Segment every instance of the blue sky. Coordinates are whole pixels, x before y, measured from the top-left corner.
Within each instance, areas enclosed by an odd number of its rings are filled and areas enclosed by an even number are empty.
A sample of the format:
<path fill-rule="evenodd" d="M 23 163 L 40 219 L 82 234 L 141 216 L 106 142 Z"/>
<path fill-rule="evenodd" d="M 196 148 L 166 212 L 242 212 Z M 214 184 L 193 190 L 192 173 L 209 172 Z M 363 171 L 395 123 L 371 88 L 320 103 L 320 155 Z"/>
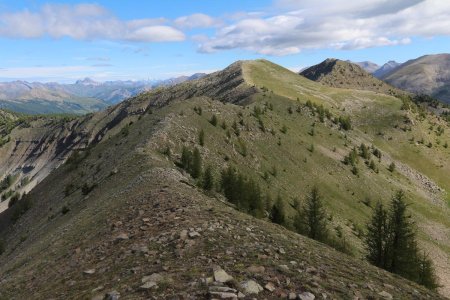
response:
<path fill-rule="evenodd" d="M 329 57 L 359 61 L 367 60 L 382 64 L 389 60 L 402 62 L 422 55 L 447 52 L 450 47 L 450 3 L 439 0 L 361 0 L 353 4 L 340 0 L 226 0 L 116 1 L 16 1 L 7 0 L 0 2 L 0 81 L 14 80 L 71 82 L 79 78 L 90 77 L 100 81 L 120 79 L 161 79 L 200 72 L 210 72 L 221 69 L 237 60 L 246 59 L 266 58 L 293 70 L 315 64 Z"/>

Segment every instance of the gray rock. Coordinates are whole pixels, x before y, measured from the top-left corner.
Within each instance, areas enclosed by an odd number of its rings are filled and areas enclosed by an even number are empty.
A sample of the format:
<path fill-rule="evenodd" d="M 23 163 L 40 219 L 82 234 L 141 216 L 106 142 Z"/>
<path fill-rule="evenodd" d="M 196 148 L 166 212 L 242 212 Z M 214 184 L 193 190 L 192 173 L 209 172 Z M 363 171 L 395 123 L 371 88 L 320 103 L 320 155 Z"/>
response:
<path fill-rule="evenodd" d="M 150 289 L 155 288 L 157 287 L 157 283 L 153 281 L 149 281 L 145 282 L 142 286 L 141 284 L 140 288 L 146 290 Z"/>
<path fill-rule="evenodd" d="M 262 291 L 263 291 L 263 287 L 253 280 L 249 280 L 241 283 L 241 287 L 244 291 L 245 293 L 250 294 L 257 294 Z"/>
<path fill-rule="evenodd" d="M 111 291 L 107 293 L 106 293 L 103 299 L 106 300 L 118 300 L 120 297 L 120 293 L 116 291 Z"/>
<path fill-rule="evenodd" d="M 164 279 L 164 278 L 161 274 L 155 273 L 152 274 L 148 276 L 145 276 L 141 279 L 142 283 L 150 282 L 154 282 L 159 283 L 163 281 Z"/>
<path fill-rule="evenodd" d="M 286 265 L 280 265 L 276 268 L 280 271 L 283 272 L 289 272 L 289 267 Z"/>
<path fill-rule="evenodd" d="M 187 230 L 183 230 L 181 231 L 179 236 L 181 240 L 186 240 L 188 232 Z"/>
<path fill-rule="evenodd" d="M 219 267 L 215 267 L 213 270 L 214 274 L 214 279 L 216 282 L 225 283 L 230 281 L 233 280 L 233 277 L 226 273 L 223 269 Z"/>
<path fill-rule="evenodd" d="M 199 235 L 201 234 L 196 231 L 192 231 L 190 232 L 189 233 L 189 237 L 191 238 L 195 238 L 201 236 Z"/>
<path fill-rule="evenodd" d="M 115 241 L 128 240 L 129 238 L 129 237 L 127 233 L 122 233 L 124 232 L 120 233 L 115 237 Z"/>
<path fill-rule="evenodd" d="M 259 266 L 253 265 L 247 268 L 248 273 L 249 272 L 255 274 L 261 274 L 265 272 L 265 267 L 263 266 Z"/>
<path fill-rule="evenodd" d="M 309 292 L 304 292 L 298 295 L 298 299 L 303 300 L 313 300 L 315 299 L 315 295 Z"/>
<path fill-rule="evenodd" d="M 384 299 L 389 299 L 387 300 L 393 299 L 393 296 L 389 293 L 385 291 L 383 291 L 378 294 Z"/>
<path fill-rule="evenodd" d="M 223 292 L 210 292 L 210 296 L 213 298 L 226 299 L 237 299 L 238 297 L 237 295 L 233 293 Z"/>
<path fill-rule="evenodd" d="M 229 287 L 223 286 L 211 286 L 209 289 L 210 292 L 224 292 L 237 293 L 237 290 Z"/>
<path fill-rule="evenodd" d="M 83 271 L 83 274 L 87 275 L 91 275 L 95 273 L 97 271 L 94 269 L 91 269 Z"/>

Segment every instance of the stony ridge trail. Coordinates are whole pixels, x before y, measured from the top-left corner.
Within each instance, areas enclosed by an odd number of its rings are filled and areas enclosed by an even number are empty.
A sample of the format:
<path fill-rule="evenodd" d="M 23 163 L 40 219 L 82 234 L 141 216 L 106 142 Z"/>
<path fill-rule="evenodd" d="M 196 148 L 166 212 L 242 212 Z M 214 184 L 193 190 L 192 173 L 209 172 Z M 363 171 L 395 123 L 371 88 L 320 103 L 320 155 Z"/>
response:
<path fill-rule="evenodd" d="M 62 244 L 66 250 L 59 254 L 48 248 L 51 259 L 45 262 L 38 262 L 30 257 L 27 262 L 19 281 L 10 282 L 7 276 L 2 278 L 2 293 L 15 291 L 14 299 L 23 299 L 31 296 L 35 299 L 61 298 L 68 299 L 103 299 L 105 295 L 119 293 L 121 299 L 181 299 L 234 298 L 243 296 L 272 299 L 288 298 L 293 299 L 315 299 L 343 299 L 438 299 L 436 295 L 386 272 L 377 269 L 364 262 L 339 254 L 325 246 L 288 231 L 281 227 L 249 217 L 215 199 L 204 196 L 197 189 L 182 183 L 190 180 L 174 170 L 156 168 L 139 176 L 135 184 L 112 198 L 120 198 L 127 194 L 132 196 L 112 210 L 100 213 L 108 217 L 95 231 L 77 232 L 78 220 L 74 218 L 72 225 L 54 232 L 52 238 L 58 240 L 57 234 L 64 234 L 69 241 Z M 102 210 L 99 201 L 97 209 Z"/>

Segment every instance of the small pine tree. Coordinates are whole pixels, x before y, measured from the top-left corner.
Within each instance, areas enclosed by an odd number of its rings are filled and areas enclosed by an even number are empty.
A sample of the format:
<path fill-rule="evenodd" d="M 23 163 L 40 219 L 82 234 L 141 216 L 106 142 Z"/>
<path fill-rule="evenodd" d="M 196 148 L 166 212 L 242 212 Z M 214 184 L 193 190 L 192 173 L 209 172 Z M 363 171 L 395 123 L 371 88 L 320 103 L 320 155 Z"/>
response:
<path fill-rule="evenodd" d="M 239 136 L 240 134 L 240 130 L 238 125 L 236 121 L 234 121 L 232 125 L 232 128 L 236 136 Z"/>
<path fill-rule="evenodd" d="M 418 273 L 416 262 L 417 252 L 417 245 L 415 237 L 415 233 L 412 222 L 409 219 L 406 213 L 407 205 L 405 202 L 405 195 L 403 191 L 398 191 L 394 196 L 391 203 L 390 210 L 389 223 L 390 233 L 388 239 L 390 246 L 389 260 L 387 263 L 388 270 L 394 273 L 396 273 L 409 279 L 414 280 Z"/>
<path fill-rule="evenodd" d="M 437 278 L 435 274 L 435 271 L 434 266 L 432 261 L 429 257 L 425 252 L 424 252 L 419 255 L 419 266 L 418 283 L 432 290 L 436 290 L 439 286 Z"/>
<path fill-rule="evenodd" d="M 388 169 L 390 172 L 394 172 L 395 171 L 395 167 L 396 167 L 394 162 L 393 162 L 389 165 Z"/>
<path fill-rule="evenodd" d="M 372 218 L 367 225 L 367 233 L 365 239 L 367 253 L 366 257 L 369 262 L 374 265 L 382 268 L 386 268 L 387 243 L 386 239 L 388 232 L 387 212 L 384 208 L 381 202 L 378 202 L 374 209 L 373 213 Z"/>
<path fill-rule="evenodd" d="M 370 169 L 373 169 L 371 170 L 376 171 L 376 166 L 374 160 L 371 160 L 369 165 Z"/>
<path fill-rule="evenodd" d="M 272 207 L 271 210 L 270 215 L 269 217 L 272 222 L 277 224 L 282 225 L 285 223 L 285 215 L 283 201 L 281 197 L 281 195 L 278 195 L 276 202 Z"/>
<path fill-rule="evenodd" d="M 203 175 L 203 180 L 202 185 L 203 189 L 207 191 L 211 191 L 213 189 L 214 185 L 214 176 L 212 167 L 209 165 L 208 165 L 205 170 L 204 174 Z"/>
<path fill-rule="evenodd" d="M 213 126 L 217 126 L 218 120 L 216 116 L 217 115 L 212 115 L 211 120 L 210 118 L 210 122 Z"/>
<path fill-rule="evenodd" d="M 407 205 L 405 201 L 405 195 L 401 190 L 393 196 L 388 212 L 384 210 L 381 204 L 378 204 L 374 211 L 372 219 L 368 224 L 365 242 L 367 251 L 367 259 L 373 264 L 380 267 L 423 285 L 431 289 L 435 289 L 438 285 L 434 272 L 434 268 L 431 261 L 425 253 L 421 254 L 417 245 L 415 228 L 413 223 L 407 213 Z"/>
<path fill-rule="evenodd" d="M 191 169 L 192 157 L 192 152 L 185 146 L 184 145 L 182 149 L 181 160 L 181 165 L 184 170 L 188 171 Z"/>
<path fill-rule="evenodd" d="M 313 239 L 321 241 L 325 241 L 328 237 L 327 220 L 326 211 L 323 205 L 322 200 L 317 187 L 313 187 L 308 195 L 307 194 L 306 202 L 302 208 L 299 213 L 299 218 L 297 221 L 297 228 L 309 237 Z"/>
<path fill-rule="evenodd" d="M 353 165 L 352 172 L 355 176 L 357 176 L 359 175 L 359 170 L 356 165 L 354 167 Z"/>
<path fill-rule="evenodd" d="M 196 147 L 193 152 L 192 159 L 192 163 L 190 167 L 190 173 L 193 178 L 198 178 L 201 176 L 202 168 L 202 164 L 200 152 Z"/>
<path fill-rule="evenodd" d="M 204 144 L 205 134 L 203 129 L 201 129 L 199 133 L 199 144 L 200 146 L 204 146 Z"/>

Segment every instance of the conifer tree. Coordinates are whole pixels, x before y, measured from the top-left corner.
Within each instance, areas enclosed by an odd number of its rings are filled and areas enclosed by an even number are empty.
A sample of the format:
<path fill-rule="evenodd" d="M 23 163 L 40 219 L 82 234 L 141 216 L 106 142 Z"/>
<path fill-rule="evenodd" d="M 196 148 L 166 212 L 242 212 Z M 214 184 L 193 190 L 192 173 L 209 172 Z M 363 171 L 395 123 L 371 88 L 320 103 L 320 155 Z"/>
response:
<path fill-rule="evenodd" d="M 414 280 L 418 270 L 417 271 L 416 261 L 418 250 L 413 225 L 406 213 L 407 206 L 405 202 L 405 195 L 403 191 L 398 191 L 392 199 L 390 208 L 388 241 L 390 245 L 390 251 L 387 263 L 388 270 L 401 275 L 409 279 Z"/>
<path fill-rule="evenodd" d="M 181 164 L 182 168 L 188 171 L 190 170 L 191 166 L 192 156 L 192 152 L 185 146 L 183 146 L 182 151 L 181 160 Z"/>
<path fill-rule="evenodd" d="M 280 194 L 278 197 L 275 204 L 272 206 L 269 218 L 274 223 L 282 225 L 285 223 L 285 217 L 283 201 Z"/>
<path fill-rule="evenodd" d="M 203 129 L 201 129 L 199 133 L 199 144 L 200 146 L 204 146 L 204 144 L 205 134 Z"/>
<path fill-rule="evenodd" d="M 435 274 L 435 271 L 432 260 L 429 257 L 425 252 L 424 252 L 419 255 L 419 266 L 418 283 L 432 290 L 436 290 L 439 287 L 437 278 Z"/>
<path fill-rule="evenodd" d="M 202 168 L 202 164 L 200 152 L 196 147 L 193 152 L 192 159 L 192 163 L 190 167 L 190 173 L 193 178 L 198 178 L 201 176 Z"/>
<path fill-rule="evenodd" d="M 374 211 L 372 219 L 368 224 L 365 242 L 367 251 L 367 259 L 373 264 L 380 267 L 423 285 L 431 289 L 435 289 L 438 287 L 432 262 L 425 253 L 421 254 L 417 245 L 415 228 L 413 223 L 407 213 L 407 205 L 405 201 L 405 195 L 403 191 L 398 191 L 393 197 L 388 211 L 384 210 L 381 204 L 378 204 Z"/>
<path fill-rule="evenodd" d="M 210 191 L 213 189 L 214 185 L 214 177 L 212 167 L 209 165 L 208 165 L 205 170 L 204 174 L 203 175 L 203 180 L 202 185 L 204 190 L 209 191 Z"/>
<path fill-rule="evenodd" d="M 213 126 L 217 126 L 218 120 L 216 116 L 217 115 L 213 115 L 210 120 L 210 122 Z"/>
<path fill-rule="evenodd" d="M 381 268 L 385 268 L 386 264 L 387 240 L 388 231 L 387 222 L 387 212 L 383 206 L 381 202 L 378 202 L 374 209 L 373 215 L 371 220 L 367 226 L 367 233 L 365 239 L 367 253 L 366 257 L 370 263 Z"/>
<path fill-rule="evenodd" d="M 326 215 L 326 211 L 323 205 L 322 200 L 317 187 L 313 187 L 308 195 L 307 195 L 305 204 L 301 209 L 299 213 L 299 217 L 297 221 L 298 222 L 296 226 L 299 230 L 304 231 L 304 234 L 313 239 L 321 241 L 325 241 L 328 237 L 328 233 Z"/>

